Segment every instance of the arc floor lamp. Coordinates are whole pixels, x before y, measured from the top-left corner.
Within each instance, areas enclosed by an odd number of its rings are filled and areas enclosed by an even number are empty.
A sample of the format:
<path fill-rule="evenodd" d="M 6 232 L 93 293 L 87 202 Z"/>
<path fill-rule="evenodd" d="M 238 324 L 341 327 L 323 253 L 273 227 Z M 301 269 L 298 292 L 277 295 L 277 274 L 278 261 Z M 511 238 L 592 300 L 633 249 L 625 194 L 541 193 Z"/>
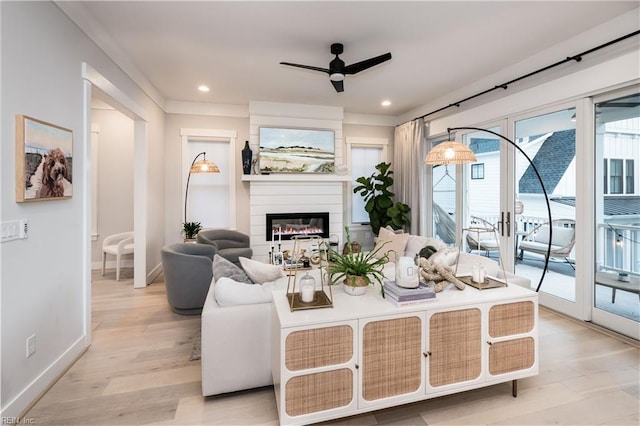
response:
<path fill-rule="evenodd" d="M 441 143 L 432 148 L 427 155 L 425 159 L 425 164 L 434 165 L 462 164 L 476 162 L 477 160 L 472 150 L 467 145 L 454 141 L 450 140 Z M 450 138 L 451 131 L 464 130 L 470 130 L 486 132 L 494 135 L 507 142 L 514 147 L 526 158 L 539 181 L 544 195 L 548 214 L 549 232 L 549 239 L 545 261 L 541 277 L 536 289 L 537 293 L 540 289 L 547 270 L 551 251 L 552 233 L 552 217 L 550 203 L 541 175 L 530 157 L 514 142 L 508 138 L 500 134 L 490 130 L 476 127 L 453 127 L 447 129 Z"/>
<path fill-rule="evenodd" d="M 219 173 L 220 171 L 217 165 L 210 161 L 206 160 L 206 152 L 201 152 L 194 158 L 190 167 L 188 177 L 186 184 L 185 194 L 184 215 L 184 222 L 187 223 L 187 201 L 188 197 L 189 187 L 190 178 L 192 173 Z M 200 156 L 203 156 L 203 160 L 197 161 Z"/>

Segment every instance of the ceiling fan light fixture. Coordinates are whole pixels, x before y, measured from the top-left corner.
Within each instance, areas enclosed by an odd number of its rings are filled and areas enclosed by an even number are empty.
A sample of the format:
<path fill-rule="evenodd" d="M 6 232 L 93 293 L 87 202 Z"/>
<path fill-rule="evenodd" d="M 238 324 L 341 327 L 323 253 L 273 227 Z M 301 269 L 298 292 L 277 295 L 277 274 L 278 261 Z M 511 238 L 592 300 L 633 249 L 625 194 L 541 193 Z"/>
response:
<path fill-rule="evenodd" d="M 343 45 L 340 43 L 333 43 L 331 46 L 331 53 L 336 56 L 329 64 L 329 68 L 325 68 L 288 62 L 280 62 L 280 64 L 294 67 L 316 71 L 328 74 L 331 82 L 335 90 L 339 93 L 344 91 L 344 87 L 343 82 L 346 75 L 352 75 L 368 69 L 391 59 L 391 53 L 384 54 L 355 63 L 349 65 L 345 65 L 344 61 L 338 56 L 343 53 Z"/>

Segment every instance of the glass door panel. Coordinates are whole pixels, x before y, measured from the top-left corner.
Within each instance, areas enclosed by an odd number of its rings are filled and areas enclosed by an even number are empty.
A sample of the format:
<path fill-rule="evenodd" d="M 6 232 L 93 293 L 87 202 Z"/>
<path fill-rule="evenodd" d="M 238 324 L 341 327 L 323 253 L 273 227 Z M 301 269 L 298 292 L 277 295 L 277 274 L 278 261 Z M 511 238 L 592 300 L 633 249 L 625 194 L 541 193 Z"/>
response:
<path fill-rule="evenodd" d="M 595 102 L 595 174 L 596 178 L 595 209 L 595 256 L 593 292 L 594 321 L 638 339 L 638 323 L 640 319 L 640 178 L 640 94 L 635 93 L 627 96 Z"/>
<path fill-rule="evenodd" d="M 576 302 L 574 243 L 575 245 L 576 161 L 576 144 L 575 107 L 516 121 L 514 126 L 515 134 L 514 141 L 532 160 L 543 181 L 550 203 L 552 218 L 549 224 L 548 212 L 543 189 L 532 166 L 526 158 L 518 150 L 514 156 L 515 204 L 516 239 L 515 244 L 517 257 L 515 267 L 515 274 L 530 278 L 533 288 L 537 287 L 543 272 L 549 239 L 549 229 L 551 225 L 552 243 L 552 250 L 547 269 L 540 291 L 556 298 L 571 302 Z"/>
<path fill-rule="evenodd" d="M 431 190 L 433 203 L 432 208 L 433 213 L 432 218 L 432 232 L 433 236 L 450 246 L 456 245 L 456 196 L 457 192 L 456 185 L 456 174 L 457 166 L 453 165 L 446 166 L 442 165 L 432 167 L 432 183 Z M 448 138 L 435 141 L 430 145 L 433 147 L 448 140 Z"/>
<path fill-rule="evenodd" d="M 464 227 L 467 231 L 463 233 L 463 246 L 467 251 L 486 256 L 502 263 L 500 240 L 501 200 L 501 157 L 500 153 L 502 142 L 500 138 L 488 132 L 478 131 L 462 135 L 463 143 L 469 146 L 476 156 L 477 162 L 465 165 L 464 205 L 465 209 Z M 500 127 L 492 127 L 487 129 L 500 134 Z M 476 232 L 468 231 L 470 229 L 479 230 Z"/>

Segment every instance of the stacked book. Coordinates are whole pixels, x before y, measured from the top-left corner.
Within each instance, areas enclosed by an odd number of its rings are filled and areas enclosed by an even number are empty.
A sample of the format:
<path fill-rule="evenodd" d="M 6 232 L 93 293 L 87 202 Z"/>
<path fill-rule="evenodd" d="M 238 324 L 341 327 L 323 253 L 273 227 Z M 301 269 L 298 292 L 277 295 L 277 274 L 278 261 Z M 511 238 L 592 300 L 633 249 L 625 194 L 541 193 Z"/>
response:
<path fill-rule="evenodd" d="M 384 284 L 385 295 L 387 300 L 397 306 L 403 306 L 421 303 L 429 301 L 435 300 L 436 296 L 434 289 L 421 281 L 417 288 L 406 288 L 398 286 L 394 281 L 385 281 Z"/>

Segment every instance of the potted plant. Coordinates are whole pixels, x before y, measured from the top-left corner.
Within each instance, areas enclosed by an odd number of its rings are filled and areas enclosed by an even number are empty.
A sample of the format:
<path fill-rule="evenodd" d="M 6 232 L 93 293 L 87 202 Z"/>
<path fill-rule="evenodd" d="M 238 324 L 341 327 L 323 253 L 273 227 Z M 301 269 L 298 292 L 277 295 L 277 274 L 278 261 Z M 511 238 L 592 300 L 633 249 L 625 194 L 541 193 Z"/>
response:
<path fill-rule="evenodd" d="M 196 236 L 201 229 L 202 231 L 202 227 L 200 222 L 183 222 L 183 233 L 185 238 L 184 241 L 187 242 L 195 242 Z"/>
<path fill-rule="evenodd" d="M 375 166 L 378 172 L 373 174 L 369 177 L 360 177 L 356 180 L 360 185 L 353 188 L 353 193 L 359 193 L 364 197 L 365 203 L 365 210 L 369 214 L 371 229 L 377 236 L 380 228 L 390 225 L 395 229 L 403 229 L 405 225 L 410 223 L 409 213 L 410 207 L 406 204 L 399 202 L 394 203 L 393 198 L 395 194 L 389 190 L 393 183 L 393 171 L 389 170 L 391 164 L 383 162 Z"/>
<path fill-rule="evenodd" d="M 380 284 L 382 297 L 385 298 L 383 283 L 384 276 L 382 272 L 383 267 L 389 260 L 386 252 L 379 258 L 377 257 L 384 244 L 376 245 L 372 251 L 366 252 L 354 252 L 352 248 L 348 227 L 345 227 L 346 235 L 346 245 L 347 249 L 344 253 L 339 253 L 331 248 L 329 252 L 329 263 L 328 270 L 330 277 L 330 282 L 333 283 L 343 280 L 345 292 L 352 295 L 360 295 L 365 293 L 369 285 L 377 283 Z"/>

